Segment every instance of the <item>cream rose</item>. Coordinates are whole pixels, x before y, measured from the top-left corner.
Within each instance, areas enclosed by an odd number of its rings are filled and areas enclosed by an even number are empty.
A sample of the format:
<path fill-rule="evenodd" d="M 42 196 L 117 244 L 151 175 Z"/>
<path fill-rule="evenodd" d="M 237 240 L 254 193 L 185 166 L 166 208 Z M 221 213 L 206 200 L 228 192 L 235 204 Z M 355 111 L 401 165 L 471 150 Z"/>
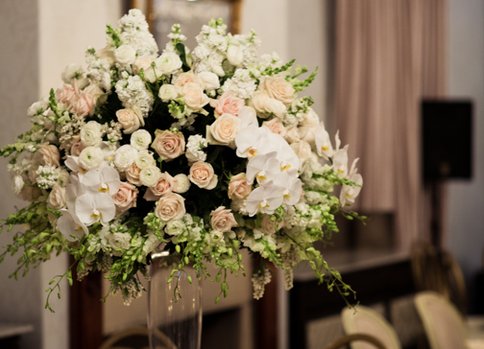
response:
<path fill-rule="evenodd" d="M 102 129 L 102 125 L 95 121 L 89 121 L 81 128 L 80 133 L 80 139 L 85 146 L 97 146 L 101 144 L 103 134 Z"/>
<path fill-rule="evenodd" d="M 57 185 L 54 185 L 48 197 L 48 201 L 47 201 L 49 206 L 55 209 L 61 209 L 65 207 L 66 207 L 66 192 L 65 188 L 62 187 L 56 184 Z"/>
<path fill-rule="evenodd" d="M 240 200 L 245 199 L 249 195 L 252 190 L 252 186 L 248 182 L 245 173 L 240 173 L 231 177 L 229 182 L 228 191 L 228 197 L 231 199 L 235 199 Z"/>
<path fill-rule="evenodd" d="M 163 160 L 168 161 L 173 159 L 183 154 L 185 150 L 185 140 L 183 134 L 180 132 L 175 132 L 166 130 L 162 131 L 158 130 L 155 133 L 155 138 L 151 146 L 156 152 Z"/>
<path fill-rule="evenodd" d="M 159 98 L 164 102 L 167 102 L 176 98 L 177 98 L 178 94 L 177 90 L 175 86 L 170 84 L 165 84 L 160 87 L 158 94 Z"/>
<path fill-rule="evenodd" d="M 274 118 L 269 121 L 267 121 L 263 122 L 263 126 L 266 127 L 274 133 L 280 135 L 284 137 L 286 132 L 286 129 L 282 122 L 278 118 Z"/>
<path fill-rule="evenodd" d="M 212 165 L 208 163 L 199 161 L 192 164 L 190 168 L 190 172 L 188 177 L 190 181 L 199 187 L 205 189 L 210 190 L 216 187 L 218 180 L 218 176 L 214 172 Z"/>
<path fill-rule="evenodd" d="M 188 176 L 180 173 L 173 177 L 173 188 L 172 186 L 173 192 L 174 192 L 182 194 L 188 191 L 190 187 L 190 182 Z"/>
<path fill-rule="evenodd" d="M 220 87 L 220 82 L 218 76 L 212 72 L 204 71 L 206 72 L 199 72 L 198 76 L 201 82 L 203 89 L 209 91 L 217 89 Z"/>
<path fill-rule="evenodd" d="M 282 117 L 287 111 L 286 106 L 282 102 L 271 97 L 264 92 L 259 92 L 254 93 L 251 101 L 253 106 L 258 113 L 259 117 L 267 117 L 271 115 L 274 115 L 278 117 Z"/>
<path fill-rule="evenodd" d="M 126 179 L 131 183 L 138 186 L 141 185 L 140 176 L 141 168 L 136 165 L 136 163 L 132 163 L 125 171 Z"/>
<path fill-rule="evenodd" d="M 208 128 L 207 140 L 209 144 L 216 144 L 227 145 L 233 147 L 236 135 L 239 128 L 240 123 L 240 119 L 233 115 L 229 114 L 224 114 L 215 120 L 215 122 L 211 125 Z"/>
<path fill-rule="evenodd" d="M 158 197 L 168 193 L 171 192 L 173 187 L 174 181 L 173 177 L 168 173 L 166 172 L 162 172 L 157 182 L 154 186 L 150 187 L 149 189 L 154 196 L 158 196 Z"/>
<path fill-rule="evenodd" d="M 186 211 L 184 203 L 185 199 L 181 195 L 173 193 L 168 193 L 160 198 L 156 203 L 155 211 L 155 215 L 162 220 L 166 222 L 172 220 L 181 219 L 185 215 Z"/>
<path fill-rule="evenodd" d="M 118 213 L 124 213 L 129 209 L 136 206 L 136 202 L 138 193 L 138 189 L 132 184 L 125 182 L 121 182 L 118 191 L 113 196 L 113 201 L 116 207 Z"/>
<path fill-rule="evenodd" d="M 201 86 L 197 83 L 188 83 L 183 86 L 181 90 L 181 94 L 186 105 L 188 107 L 193 110 L 199 110 L 203 108 L 209 101 L 209 97 L 204 94 Z"/>
<path fill-rule="evenodd" d="M 238 225 L 233 214 L 230 209 L 226 209 L 224 206 L 220 206 L 215 210 L 210 213 L 210 221 L 212 229 L 222 232 L 226 232 L 230 231 L 234 227 Z"/>
<path fill-rule="evenodd" d="M 60 159 L 60 154 L 58 149 L 55 145 L 49 144 L 42 144 L 36 152 L 34 156 L 34 160 L 41 165 L 48 165 L 57 167 L 61 164 L 59 163 Z"/>
<path fill-rule="evenodd" d="M 211 106 L 215 108 L 215 115 L 216 117 L 221 115 L 227 113 L 238 116 L 241 109 L 244 105 L 244 100 L 240 98 L 235 96 L 230 92 L 226 92 L 216 100 L 211 101 Z"/>
<path fill-rule="evenodd" d="M 288 82 L 281 76 L 270 76 L 263 79 L 259 85 L 259 89 L 265 92 L 268 96 L 277 100 L 287 105 L 291 104 L 294 99 L 295 91 L 292 85 Z"/>
<path fill-rule="evenodd" d="M 116 114 L 118 121 L 123 129 L 125 134 L 130 134 L 137 130 L 142 126 L 144 126 L 144 120 L 142 114 L 137 110 L 130 108 L 121 109 L 117 111 L 116 110 Z"/>

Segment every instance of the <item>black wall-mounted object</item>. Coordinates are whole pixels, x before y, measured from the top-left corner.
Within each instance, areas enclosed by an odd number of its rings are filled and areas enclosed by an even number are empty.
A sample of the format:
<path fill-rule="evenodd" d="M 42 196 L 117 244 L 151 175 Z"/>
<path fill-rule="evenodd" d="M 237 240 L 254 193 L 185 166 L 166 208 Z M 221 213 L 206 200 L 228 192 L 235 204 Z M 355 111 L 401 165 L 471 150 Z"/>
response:
<path fill-rule="evenodd" d="M 436 100 L 424 99 L 421 103 L 421 120 L 422 162 L 423 176 L 425 181 L 431 181 L 449 179 L 470 179 L 472 175 L 472 118 L 473 108 L 472 101 L 468 100 L 458 100 L 448 99 Z"/>

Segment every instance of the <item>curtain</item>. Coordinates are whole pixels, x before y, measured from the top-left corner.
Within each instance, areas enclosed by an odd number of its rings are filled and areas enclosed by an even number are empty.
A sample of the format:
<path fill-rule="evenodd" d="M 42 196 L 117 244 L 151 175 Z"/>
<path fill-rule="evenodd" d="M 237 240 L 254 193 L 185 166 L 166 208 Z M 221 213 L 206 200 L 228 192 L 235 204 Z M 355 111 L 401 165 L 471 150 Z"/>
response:
<path fill-rule="evenodd" d="M 350 155 L 360 157 L 359 167 L 364 179 L 364 185 L 359 202 L 359 209 L 364 212 L 394 212 L 397 240 L 400 247 L 407 249 L 413 241 L 429 233 L 427 222 L 428 199 L 423 189 L 420 161 L 420 124 L 419 103 L 422 98 L 443 96 L 445 92 L 446 68 L 446 0 L 335 0 L 335 30 L 334 115 L 344 143 L 350 144 Z"/>

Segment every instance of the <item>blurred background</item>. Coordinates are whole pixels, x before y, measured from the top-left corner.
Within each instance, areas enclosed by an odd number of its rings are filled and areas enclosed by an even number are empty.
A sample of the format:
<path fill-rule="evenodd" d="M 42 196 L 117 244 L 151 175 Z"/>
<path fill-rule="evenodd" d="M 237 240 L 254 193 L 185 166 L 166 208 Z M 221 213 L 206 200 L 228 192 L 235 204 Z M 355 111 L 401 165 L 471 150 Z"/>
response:
<path fill-rule="evenodd" d="M 311 69 L 318 67 L 318 77 L 306 92 L 315 99 L 314 109 L 332 132 L 339 130 L 343 144 L 350 143 L 350 155 L 362 158 L 358 164 L 365 182 L 357 208 L 368 217 L 366 224 L 356 222 L 344 223 L 332 246 L 321 246 L 329 262 L 343 273 L 363 304 L 372 305 L 388 318 L 396 329 L 403 346 L 409 348 L 425 347 L 428 343 L 421 341 L 422 327 L 412 306 L 412 294 L 426 288 L 444 290 L 464 315 L 483 313 L 484 223 L 484 70 L 484 1 L 480 0 L 191 0 L 124 1 L 120 0 L 1 0 L 0 5 L 0 144 L 7 144 L 28 127 L 27 108 L 51 89 L 61 85 L 61 73 L 67 64 L 83 61 L 85 48 L 105 46 L 105 24 L 113 24 L 132 6 L 142 8 L 147 14 L 160 48 L 171 22 L 181 22 L 190 37 L 211 17 L 224 17 L 233 31 L 247 32 L 253 28 L 262 40 L 261 53 L 277 52 L 283 59 L 294 59 Z M 287 294 L 276 278 L 262 301 L 252 301 L 250 278 L 232 277 L 230 297 L 215 306 L 213 300 L 217 285 L 204 284 L 204 317 L 203 348 L 277 349 L 321 348 L 342 332 L 339 312 L 345 305 L 338 297 L 317 286 L 302 265 L 296 274 L 294 289 Z M 68 261 L 66 256 L 59 256 L 17 281 L 7 278 L 15 268 L 16 258 L 7 258 L 0 266 L 0 336 L 9 339 L 13 348 L 91 348 L 90 336 L 103 339 L 118 331 L 145 323 L 146 299 L 140 299 L 127 308 L 116 296 L 97 302 L 107 291 L 100 278 L 69 291 L 68 285 L 62 285 L 64 296 L 54 303 L 55 315 L 44 310 L 45 290 L 52 277 L 65 271 Z M 5 162 L 0 163 L 1 194 L 0 216 L 4 217 L 23 203 L 14 197 Z M 0 246 L 5 246 L 12 233 L 0 234 Z M 443 281 L 428 281 L 434 273 L 442 273 Z M 1 330 L 14 323 L 14 335 Z M 247 268 L 250 273 L 251 260 L 247 255 Z"/>

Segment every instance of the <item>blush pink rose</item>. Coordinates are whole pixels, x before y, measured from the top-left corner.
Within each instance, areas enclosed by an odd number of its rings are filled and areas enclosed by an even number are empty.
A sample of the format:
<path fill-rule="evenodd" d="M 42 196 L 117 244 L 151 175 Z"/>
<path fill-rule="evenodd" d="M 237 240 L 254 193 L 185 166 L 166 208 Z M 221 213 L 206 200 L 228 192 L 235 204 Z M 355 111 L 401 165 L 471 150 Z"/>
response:
<path fill-rule="evenodd" d="M 241 200 L 246 198 L 252 190 L 252 186 L 247 182 L 246 173 L 240 173 L 231 177 L 229 182 L 228 191 L 228 197 L 231 199 Z"/>
<path fill-rule="evenodd" d="M 230 231 L 234 227 L 238 225 L 233 214 L 230 209 L 226 209 L 224 206 L 220 206 L 215 210 L 210 213 L 210 221 L 212 229 L 221 232 L 226 232 Z"/>
<path fill-rule="evenodd" d="M 188 178 L 189 180 L 200 188 L 210 190 L 216 187 L 218 180 L 217 174 L 215 176 L 214 170 L 211 164 L 199 161 L 192 164 Z"/>
<path fill-rule="evenodd" d="M 135 186 L 129 183 L 125 182 L 121 182 L 121 184 L 116 194 L 114 194 L 113 199 L 115 205 L 118 213 L 124 213 L 129 209 L 136 206 L 136 202 L 138 190 Z"/>
<path fill-rule="evenodd" d="M 266 121 L 263 122 L 263 126 L 266 127 L 274 133 L 280 135 L 284 137 L 286 132 L 286 129 L 282 122 L 277 118 L 273 118 L 272 120 Z"/>
<path fill-rule="evenodd" d="M 222 115 L 225 113 L 231 114 L 238 117 L 240 109 L 245 105 L 244 100 L 240 98 L 235 96 L 229 92 L 225 92 L 220 98 L 211 102 L 211 106 L 215 108 L 215 116 L 217 117 Z"/>
<path fill-rule="evenodd" d="M 152 201 L 156 200 L 161 196 L 168 193 L 173 191 L 174 185 L 174 179 L 168 172 L 163 172 L 160 176 L 157 183 L 153 186 L 147 189 L 144 199 L 148 201 Z"/>
<path fill-rule="evenodd" d="M 132 163 L 125 171 L 126 179 L 131 183 L 137 186 L 141 185 L 140 176 L 141 170 L 142 169 L 135 164 L 137 163 Z"/>
<path fill-rule="evenodd" d="M 181 219 L 185 215 L 186 211 L 184 203 L 184 199 L 181 195 L 173 193 L 169 193 L 164 195 L 157 201 L 155 209 L 155 215 L 162 220 L 166 222 L 172 220 Z"/>
<path fill-rule="evenodd" d="M 155 138 L 151 146 L 156 152 L 163 160 L 168 161 L 174 159 L 179 156 L 183 154 L 185 150 L 185 140 L 183 134 L 180 132 L 174 132 L 167 130 L 161 131 L 157 130 L 155 133 Z"/>

